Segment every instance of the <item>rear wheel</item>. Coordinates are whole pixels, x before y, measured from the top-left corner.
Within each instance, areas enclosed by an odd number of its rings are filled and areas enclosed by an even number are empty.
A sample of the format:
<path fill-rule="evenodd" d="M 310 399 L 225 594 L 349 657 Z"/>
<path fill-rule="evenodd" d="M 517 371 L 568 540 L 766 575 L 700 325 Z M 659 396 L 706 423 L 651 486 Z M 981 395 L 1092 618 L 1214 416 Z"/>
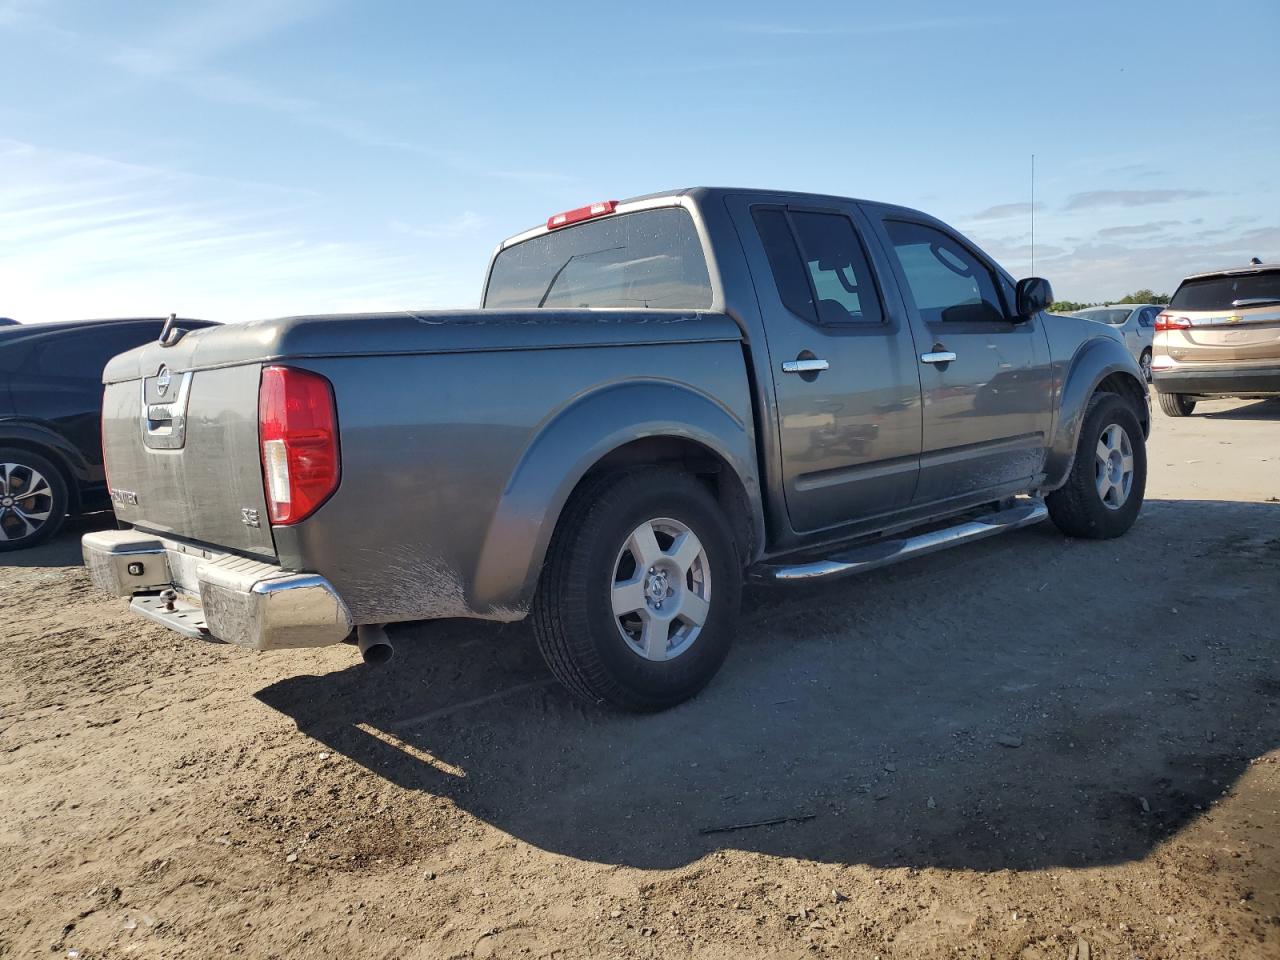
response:
<path fill-rule="evenodd" d="M 741 567 L 729 525 L 711 493 L 694 478 L 670 469 L 647 467 L 594 480 L 577 492 L 563 513 L 552 541 L 533 609 L 533 624 L 540 650 L 554 675 L 579 698 L 631 710 L 657 710 L 678 703 L 696 694 L 718 670 L 731 646 L 742 589 Z"/>
<path fill-rule="evenodd" d="M 68 502 L 67 486 L 60 470 L 45 457 L 22 448 L 0 448 L 0 552 L 19 550 L 45 542 L 56 533 L 65 519 Z"/>
<path fill-rule="evenodd" d="M 1094 539 L 1106 539 L 1122 535 L 1132 526 L 1141 508 L 1145 491 L 1146 467 L 1145 441 L 1140 422 L 1129 403 L 1118 395 L 1104 392 L 1094 395 L 1086 412 L 1073 464 L 1066 484 L 1045 498 L 1050 517 L 1060 530 L 1070 536 Z"/>
<path fill-rule="evenodd" d="M 1147 383 L 1152 382 L 1152 351 L 1148 348 L 1143 351 L 1139 359 L 1139 363 L 1141 371 Z"/>
<path fill-rule="evenodd" d="M 1192 414 L 1196 406 L 1197 401 L 1183 394 L 1165 393 L 1157 391 L 1159 405 L 1164 414 L 1170 417 L 1186 417 Z"/>

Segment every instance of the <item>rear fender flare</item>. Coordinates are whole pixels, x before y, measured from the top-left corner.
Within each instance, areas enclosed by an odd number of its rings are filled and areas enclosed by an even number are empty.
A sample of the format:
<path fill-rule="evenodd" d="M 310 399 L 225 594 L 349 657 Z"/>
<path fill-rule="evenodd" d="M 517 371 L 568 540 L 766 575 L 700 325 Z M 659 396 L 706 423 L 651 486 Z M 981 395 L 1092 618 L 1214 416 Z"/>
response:
<path fill-rule="evenodd" d="M 712 451 L 734 471 L 745 490 L 757 543 L 763 543 L 764 525 L 754 447 L 753 427 L 710 397 L 683 384 L 655 379 L 606 386 L 581 396 L 552 415 L 540 427 L 515 466 L 490 523 L 471 588 L 470 607 L 482 615 L 523 614 L 531 603 L 551 536 L 565 504 L 580 480 L 609 453 L 639 438 L 668 437 L 692 441 Z"/>
<path fill-rule="evenodd" d="M 1080 432 L 1090 399 L 1108 377 L 1117 376 L 1129 380 L 1131 397 L 1144 397 L 1141 409 L 1135 411 L 1145 431 L 1149 430 L 1150 416 L 1146 385 L 1135 360 L 1123 344 L 1108 338 L 1096 338 L 1085 342 L 1072 357 L 1063 376 L 1058 412 L 1046 462 L 1045 490 L 1057 489 L 1066 482 L 1074 460 Z"/>

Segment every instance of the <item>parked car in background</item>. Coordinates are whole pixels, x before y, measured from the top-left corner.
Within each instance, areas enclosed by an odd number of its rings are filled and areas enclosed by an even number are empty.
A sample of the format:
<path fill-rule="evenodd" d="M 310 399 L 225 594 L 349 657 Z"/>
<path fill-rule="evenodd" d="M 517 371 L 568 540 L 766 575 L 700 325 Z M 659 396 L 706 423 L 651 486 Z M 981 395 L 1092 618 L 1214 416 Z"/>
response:
<path fill-rule="evenodd" d="M 944 222 L 904 207 L 824 195 L 700 188 L 575 208 L 499 244 L 490 265 L 482 309 L 282 318 L 199 331 L 114 358 L 105 373 L 104 440 L 117 516 L 134 529 L 91 532 L 82 541 L 92 582 L 173 631 L 261 650 L 336 644 L 354 635 L 367 661 L 390 656 L 385 623 L 456 616 L 508 621 L 528 617 L 551 672 L 583 700 L 653 710 L 690 698 L 715 674 L 732 644 L 744 577 L 785 584 L 845 576 L 1050 519 L 1071 536 L 1108 539 L 1127 532 L 1143 504 L 1149 407 L 1138 365 L 1115 337 L 1095 323 L 1046 313 L 1053 294 L 1043 278 L 1015 279 Z"/>
<path fill-rule="evenodd" d="M 123 319 L 0 326 L 0 552 L 26 548 L 45 541 L 58 530 L 66 516 L 108 507 L 108 497 L 103 472 L 100 436 L 103 368 L 113 356 L 158 338 L 165 322 L 161 319 Z M 179 320 L 177 326 L 189 329 L 211 325 L 207 321 Z"/>
<path fill-rule="evenodd" d="M 1280 396 L 1280 264 L 1253 263 L 1245 267 L 1204 273 L 1185 278 L 1156 322 L 1153 356 L 1153 381 L 1162 411 L 1171 416 L 1190 416 L 1198 400 L 1213 397 L 1259 398 Z"/>
<path fill-rule="evenodd" d="M 12 326 L 19 325 L 17 321 L 11 318 L 5 317 L 0 317 L 0 326 Z"/>
<path fill-rule="evenodd" d="M 1106 323 L 1116 328 L 1123 338 L 1127 347 L 1138 362 L 1147 382 L 1151 381 L 1152 348 L 1155 318 L 1163 308 L 1154 304 L 1110 304 L 1077 311 L 1073 315 L 1097 322 Z"/>

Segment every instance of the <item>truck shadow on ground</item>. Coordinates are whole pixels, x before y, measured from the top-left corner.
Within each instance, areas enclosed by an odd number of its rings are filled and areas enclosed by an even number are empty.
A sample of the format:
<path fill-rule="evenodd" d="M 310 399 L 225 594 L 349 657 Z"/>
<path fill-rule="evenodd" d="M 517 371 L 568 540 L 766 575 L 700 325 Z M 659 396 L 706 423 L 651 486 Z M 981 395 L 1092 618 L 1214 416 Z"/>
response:
<path fill-rule="evenodd" d="M 1048 524 L 841 583 L 747 594 L 738 644 L 718 679 L 697 699 L 660 715 L 630 716 L 578 705 L 551 682 L 526 627 L 444 622 L 395 628 L 397 660 L 379 671 L 356 665 L 332 675 L 291 677 L 258 692 L 260 701 L 294 718 L 301 730 L 404 789 L 434 793 L 513 836 L 556 854 L 651 869 L 680 866 L 724 846 L 834 863 L 992 870 L 1094 865 L 1140 858 L 1211 805 L 1245 771 L 1250 759 L 1280 744 L 1280 665 L 1268 603 L 1280 570 L 1280 508 L 1260 503 L 1151 502 L 1129 537 L 1111 542 L 1068 541 Z M 710 834 L 706 830 L 780 818 L 807 818 Z"/>

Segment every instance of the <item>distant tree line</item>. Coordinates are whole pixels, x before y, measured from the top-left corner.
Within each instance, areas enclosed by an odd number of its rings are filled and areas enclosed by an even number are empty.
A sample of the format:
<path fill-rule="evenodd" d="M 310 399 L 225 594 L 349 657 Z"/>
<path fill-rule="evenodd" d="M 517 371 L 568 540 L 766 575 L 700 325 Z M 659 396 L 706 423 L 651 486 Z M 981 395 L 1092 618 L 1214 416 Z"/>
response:
<path fill-rule="evenodd" d="M 1050 307 L 1050 312 L 1061 313 L 1070 313 L 1090 307 L 1101 306 L 1109 304 L 1129 304 L 1144 303 L 1164 305 L 1170 303 L 1170 294 L 1156 294 L 1152 290 L 1144 288 L 1129 294 L 1117 300 L 1105 301 L 1101 303 L 1084 303 L 1064 300 L 1056 301 Z"/>

